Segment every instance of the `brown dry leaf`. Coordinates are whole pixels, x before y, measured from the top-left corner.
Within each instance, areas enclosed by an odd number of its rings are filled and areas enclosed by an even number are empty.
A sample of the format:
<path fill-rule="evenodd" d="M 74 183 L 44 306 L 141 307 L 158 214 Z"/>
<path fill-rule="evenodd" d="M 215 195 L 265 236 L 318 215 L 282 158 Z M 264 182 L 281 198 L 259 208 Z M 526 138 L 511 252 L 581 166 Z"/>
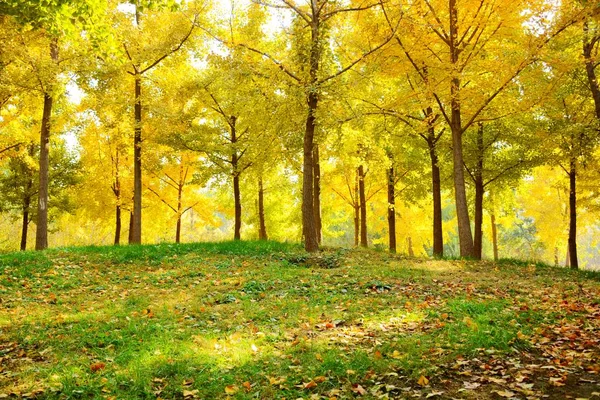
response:
<path fill-rule="evenodd" d="M 316 383 L 321 383 L 327 380 L 328 379 L 324 376 L 318 376 L 313 379 Z"/>
<path fill-rule="evenodd" d="M 306 383 L 303 383 L 303 388 L 306 389 L 311 389 L 317 386 L 317 383 L 313 380 L 310 381 Z"/>
<path fill-rule="evenodd" d="M 496 393 L 500 396 L 506 398 L 511 398 L 515 396 L 515 393 L 507 390 L 503 390 L 505 391 L 493 391 Z"/>
<path fill-rule="evenodd" d="M 418 380 L 417 383 L 421 386 L 425 386 L 429 384 L 429 379 L 426 377 L 422 375 Z"/>
<path fill-rule="evenodd" d="M 368 393 L 367 392 L 360 384 L 353 384 L 352 387 L 351 391 L 362 396 L 363 396 Z"/>
<path fill-rule="evenodd" d="M 228 394 L 234 394 L 238 392 L 240 388 L 234 385 L 229 385 L 225 387 L 225 393 Z"/>
<path fill-rule="evenodd" d="M 252 384 L 248 381 L 247 381 L 242 384 L 242 386 L 247 390 L 245 391 L 250 391 L 252 387 Z"/>
<path fill-rule="evenodd" d="M 100 371 L 106 367 L 106 364 L 102 362 L 95 362 L 97 363 L 92 363 L 90 366 L 91 371 L 94 372 Z"/>

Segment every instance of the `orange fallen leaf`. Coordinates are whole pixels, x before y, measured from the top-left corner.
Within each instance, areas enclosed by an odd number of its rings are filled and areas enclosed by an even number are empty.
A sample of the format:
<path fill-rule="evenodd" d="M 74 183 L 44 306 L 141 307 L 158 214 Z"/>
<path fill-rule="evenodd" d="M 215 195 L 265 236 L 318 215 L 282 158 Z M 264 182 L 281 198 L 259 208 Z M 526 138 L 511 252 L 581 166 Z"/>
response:
<path fill-rule="evenodd" d="M 95 362 L 97 363 L 92 363 L 90 366 L 91 371 L 94 372 L 100 371 L 106 367 L 105 363 L 101 362 Z"/>
<path fill-rule="evenodd" d="M 374 353 L 374 358 L 377 359 L 381 359 L 382 357 L 382 355 L 380 351 L 378 350 L 377 349 Z"/>
<path fill-rule="evenodd" d="M 425 386 L 429 384 L 429 379 L 423 375 L 421 375 L 417 382 L 420 386 Z"/>
<path fill-rule="evenodd" d="M 303 388 L 306 389 L 311 389 L 317 386 L 317 384 L 314 380 L 310 380 L 312 381 L 303 384 Z"/>
<path fill-rule="evenodd" d="M 327 380 L 328 379 L 324 376 L 318 376 L 314 378 L 314 381 L 317 383 L 321 383 Z"/>
<path fill-rule="evenodd" d="M 247 381 L 242 384 L 242 386 L 247 390 L 245 391 L 250 391 L 252 387 L 252 384 L 248 381 Z"/>

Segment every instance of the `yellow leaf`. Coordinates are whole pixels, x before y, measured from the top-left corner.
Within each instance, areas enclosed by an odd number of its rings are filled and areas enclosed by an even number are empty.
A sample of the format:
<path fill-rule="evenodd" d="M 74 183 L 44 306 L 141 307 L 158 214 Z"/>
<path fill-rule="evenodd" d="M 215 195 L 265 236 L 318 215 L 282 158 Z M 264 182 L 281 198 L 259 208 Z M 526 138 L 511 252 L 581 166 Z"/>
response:
<path fill-rule="evenodd" d="M 237 386 L 233 385 L 229 385 L 225 387 L 225 393 L 228 394 L 234 394 L 238 392 L 239 390 L 239 388 Z"/>
<path fill-rule="evenodd" d="M 426 377 L 422 375 L 417 382 L 420 386 L 425 386 L 429 384 L 429 379 Z"/>

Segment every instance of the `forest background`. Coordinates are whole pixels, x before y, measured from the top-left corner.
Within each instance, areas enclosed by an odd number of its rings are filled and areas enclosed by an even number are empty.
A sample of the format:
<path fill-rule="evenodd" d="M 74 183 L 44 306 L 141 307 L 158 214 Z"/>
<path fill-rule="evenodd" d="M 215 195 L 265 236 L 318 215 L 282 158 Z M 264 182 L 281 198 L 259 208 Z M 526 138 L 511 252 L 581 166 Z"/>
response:
<path fill-rule="evenodd" d="M 71 245 L 214 241 L 230 239 L 269 239 L 304 243 L 309 252 L 324 246 L 368 246 L 414 255 L 485 258 L 511 257 L 586 268 L 600 267 L 598 198 L 600 91 L 596 77 L 600 42 L 600 7 L 593 1 L 498 0 L 264 1 L 37 1 L 9 0 L 0 5 L 0 246 L 3 251 Z"/>

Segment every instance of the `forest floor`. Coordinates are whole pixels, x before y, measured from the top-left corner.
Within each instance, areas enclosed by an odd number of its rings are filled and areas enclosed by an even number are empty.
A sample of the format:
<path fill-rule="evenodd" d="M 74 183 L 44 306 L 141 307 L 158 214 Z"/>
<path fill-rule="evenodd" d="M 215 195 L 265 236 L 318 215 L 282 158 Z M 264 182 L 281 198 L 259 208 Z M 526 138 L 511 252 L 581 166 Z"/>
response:
<path fill-rule="evenodd" d="M 600 274 L 580 272 L 530 263 L 506 261 L 500 263 L 412 259 L 376 251 L 331 249 L 310 258 L 298 246 L 269 242 L 232 242 L 208 244 L 70 248 L 0 255 L 0 398 L 210 399 L 217 398 L 253 399 L 437 398 L 484 399 L 600 399 Z"/>

